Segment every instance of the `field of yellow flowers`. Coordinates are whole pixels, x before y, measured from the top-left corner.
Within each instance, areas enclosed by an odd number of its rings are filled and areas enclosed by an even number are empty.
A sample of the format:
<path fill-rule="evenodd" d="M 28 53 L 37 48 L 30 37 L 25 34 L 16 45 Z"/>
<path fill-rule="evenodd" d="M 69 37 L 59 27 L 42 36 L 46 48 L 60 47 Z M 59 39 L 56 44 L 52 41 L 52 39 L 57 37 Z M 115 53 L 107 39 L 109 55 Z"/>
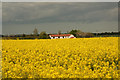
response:
<path fill-rule="evenodd" d="M 2 77 L 5 78 L 118 78 L 118 69 L 119 69 L 118 65 L 119 61 L 118 56 L 118 37 L 105 37 L 103 38 L 86 38 L 66 39 L 52 39 L 28 40 L 2 40 Z"/>

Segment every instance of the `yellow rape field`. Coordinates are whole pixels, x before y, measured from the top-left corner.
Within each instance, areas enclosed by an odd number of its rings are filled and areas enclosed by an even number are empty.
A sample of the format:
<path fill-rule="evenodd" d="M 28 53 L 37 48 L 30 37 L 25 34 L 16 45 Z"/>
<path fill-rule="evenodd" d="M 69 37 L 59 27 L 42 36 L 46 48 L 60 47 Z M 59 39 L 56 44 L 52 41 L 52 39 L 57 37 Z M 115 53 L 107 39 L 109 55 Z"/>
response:
<path fill-rule="evenodd" d="M 5 78 L 118 78 L 118 69 L 119 69 L 118 65 L 119 61 L 118 56 L 118 37 L 105 37 L 103 38 L 86 38 L 66 39 L 52 39 L 30 40 L 2 40 L 2 77 Z"/>

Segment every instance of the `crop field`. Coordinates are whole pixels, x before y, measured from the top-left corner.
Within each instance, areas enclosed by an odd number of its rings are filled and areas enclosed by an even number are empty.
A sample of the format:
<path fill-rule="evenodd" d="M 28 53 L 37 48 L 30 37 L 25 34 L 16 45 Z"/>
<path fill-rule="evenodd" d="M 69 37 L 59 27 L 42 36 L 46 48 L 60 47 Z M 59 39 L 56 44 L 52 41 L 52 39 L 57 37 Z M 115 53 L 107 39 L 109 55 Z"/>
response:
<path fill-rule="evenodd" d="M 118 37 L 106 37 L 102 38 L 98 37 L 100 38 L 86 38 L 66 39 L 52 39 L 28 40 L 2 40 L 2 77 L 5 78 L 117 78 L 119 77 L 118 73 L 119 69 L 119 66 L 118 65 L 120 60 L 118 57 Z"/>

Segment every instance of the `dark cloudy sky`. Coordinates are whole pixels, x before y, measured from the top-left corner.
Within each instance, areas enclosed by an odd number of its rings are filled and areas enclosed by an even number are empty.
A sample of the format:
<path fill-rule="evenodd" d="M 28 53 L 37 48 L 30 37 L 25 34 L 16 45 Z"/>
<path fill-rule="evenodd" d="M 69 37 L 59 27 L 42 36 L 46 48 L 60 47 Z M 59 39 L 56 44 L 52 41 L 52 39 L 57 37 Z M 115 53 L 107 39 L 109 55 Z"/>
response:
<path fill-rule="evenodd" d="M 2 5 L 2 30 L 3 34 L 11 34 L 28 33 L 28 34 L 32 33 L 35 27 L 38 29 L 39 33 L 42 31 L 46 31 L 48 33 L 55 33 L 59 31 L 60 29 L 62 32 L 66 32 L 69 31 L 73 29 L 79 29 L 86 32 L 97 32 L 114 31 L 118 31 L 118 3 L 116 2 L 3 2 Z"/>
<path fill-rule="evenodd" d="M 2 5 L 0 1 L 0 34 L 2 34 Z"/>

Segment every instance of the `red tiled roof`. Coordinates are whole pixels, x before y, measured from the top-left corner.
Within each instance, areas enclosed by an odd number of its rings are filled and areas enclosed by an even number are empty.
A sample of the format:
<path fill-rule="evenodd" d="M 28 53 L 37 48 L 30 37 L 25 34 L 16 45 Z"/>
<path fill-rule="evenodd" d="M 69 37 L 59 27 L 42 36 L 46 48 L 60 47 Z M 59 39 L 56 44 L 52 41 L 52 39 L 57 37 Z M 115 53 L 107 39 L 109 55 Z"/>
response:
<path fill-rule="evenodd" d="M 53 34 L 49 36 L 54 37 L 66 36 L 70 36 L 72 34 Z"/>

